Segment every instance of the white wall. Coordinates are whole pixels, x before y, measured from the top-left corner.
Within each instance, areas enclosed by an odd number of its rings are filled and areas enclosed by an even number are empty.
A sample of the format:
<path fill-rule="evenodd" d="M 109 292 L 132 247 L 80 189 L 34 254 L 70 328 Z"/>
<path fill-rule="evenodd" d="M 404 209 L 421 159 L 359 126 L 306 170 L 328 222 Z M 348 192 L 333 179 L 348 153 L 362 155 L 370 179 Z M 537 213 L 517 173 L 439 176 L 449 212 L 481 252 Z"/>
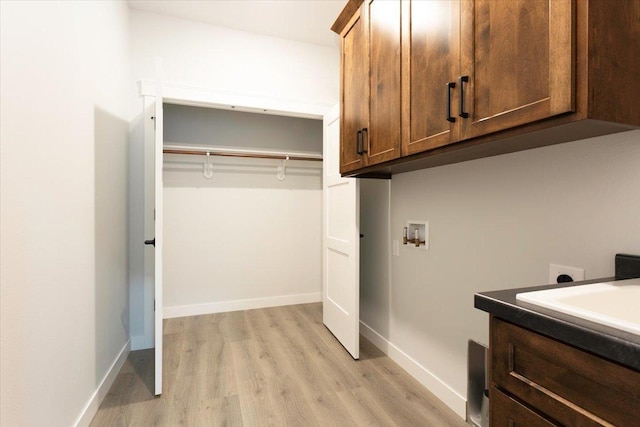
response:
<path fill-rule="evenodd" d="M 128 126 L 126 89 L 130 84 L 128 49 L 128 9 L 123 2 L 4 2 L 0 4 L 1 77 L 0 81 L 1 159 L 1 256 L 0 260 L 1 294 L 1 391 L 0 424 L 8 426 L 72 425 L 79 419 L 83 425 L 91 419 L 97 402 L 93 397 L 114 362 L 126 354 L 128 338 L 127 231 L 127 138 Z"/>
<path fill-rule="evenodd" d="M 258 35 L 217 27 L 201 23 L 133 10 L 131 14 L 131 57 L 134 80 L 155 80 L 155 58 L 160 57 L 163 64 L 163 79 L 166 84 L 197 88 L 205 92 L 243 95 L 260 102 L 264 100 L 291 101 L 286 105 L 332 105 L 337 102 L 339 94 L 339 49 Z M 131 263 L 131 326 L 132 342 L 149 343 L 148 331 L 153 320 L 148 310 L 145 316 L 142 307 L 145 299 L 144 276 L 141 258 L 144 251 L 142 227 L 133 228 L 130 241 Z M 143 175 L 140 171 L 143 163 L 142 132 L 138 132 L 132 141 L 132 193 L 139 194 L 142 190 Z M 132 198 L 131 224 L 143 224 L 143 198 Z M 142 102 L 138 98 L 132 102 L 132 108 L 142 111 Z M 141 118 L 137 116 L 135 123 L 142 123 Z M 172 196 L 167 192 L 167 199 Z"/>
<path fill-rule="evenodd" d="M 163 78 L 165 82 L 219 91 L 254 95 L 280 99 L 326 103 L 332 105 L 337 102 L 339 93 L 339 54 L 336 48 L 259 35 L 162 15 L 132 10 L 131 17 L 133 71 L 135 78 L 155 80 L 155 56 L 161 56 L 163 63 Z M 328 32 L 331 23 L 326 24 Z"/>
<path fill-rule="evenodd" d="M 417 374 L 433 383 L 438 396 L 463 415 L 466 392 L 466 352 L 468 338 L 488 344 L 488 314 L 472 308 L 474 292 L 547 284 L 549 262 L 585 268 L 587 279 L 612 276 L 614 272 L 614 254 L 622 252 L 640 254 L 640 130 L 392 176 L 391 185 L 391 240 L 401 240 L 403 227 L 407 220 L 428 220 L 430 227 L 430 248 L 427 252 L 400 245 L 400 257 L 391 256 L 392 272 L 390 286 L 378 282 L 379 289 L 366 291 L 379 296 L 377 304 L 387 304 L 389 315 L 368 310 L 376 306 L 363 303 L 362 316 L 387 340 L 421 366 Z M 377 210 L 383 212 L 388 208 L 381 198 Z"/>
<path fill-rule="evenodd" d="M 286 179 L 279 181 L 276 176 L 277 160 L 214 157 L 211 161 L 214 165 L 213 178 L 207 180 L 203 175 L 204 156 L 171 155 L 166 157 L 164 169 L 164 316 L 170 317 L 299 302 L 320 301 L 321 289 L 322 162 L 288 161 Z M 172 105 L 165 105 L 164 114 L 165 142 L 173 144 L 205 144 L 213 147 L 224 146 L 320 153 L 322 149 L 322 121 Z"/>

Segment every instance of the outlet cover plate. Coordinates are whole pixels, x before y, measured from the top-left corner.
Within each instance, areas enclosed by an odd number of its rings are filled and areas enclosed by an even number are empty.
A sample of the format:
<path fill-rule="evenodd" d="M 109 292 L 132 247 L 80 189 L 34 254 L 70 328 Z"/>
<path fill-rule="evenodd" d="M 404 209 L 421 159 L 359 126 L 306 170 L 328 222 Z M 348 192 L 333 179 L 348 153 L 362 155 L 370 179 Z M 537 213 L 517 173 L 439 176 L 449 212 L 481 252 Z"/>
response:
<path fill-rule="evenodd" d="M 398 240 L 393 240 L 393 242 L 392 251 L 394 256 L 400 256 L 400 245 Z"/>
<path fill-rule="evenodd" d="M 564 274 L 568 275 L 575 281 L 580 281 L 585 280 L 585 270 L 581 268 L 566 266 L 555 264 L 550 264 L 549 269 L 549 284 L 557 284 L 557 276 Z"/>

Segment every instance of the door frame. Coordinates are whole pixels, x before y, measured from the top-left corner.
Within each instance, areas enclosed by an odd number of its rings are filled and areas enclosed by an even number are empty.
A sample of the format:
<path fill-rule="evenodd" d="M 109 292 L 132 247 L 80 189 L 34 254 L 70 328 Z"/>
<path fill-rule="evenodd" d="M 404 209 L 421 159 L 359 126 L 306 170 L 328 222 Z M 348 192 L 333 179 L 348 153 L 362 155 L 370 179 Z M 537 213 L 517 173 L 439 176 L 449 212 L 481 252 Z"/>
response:
<path fill-rule="evenodd" d="M 325 115 L 336 103 L 314 102 L 299 100 L 283 99 L 275 97 L 263 96 L 259 97 L 235 92 L 223 92 L 201 87 L 162 82 L 161 84 L 153 80 L 138 80 L 139 94 L 143 99 L 143 114 L 144 122 L 145 170 L 152 170 L 153 157 L 149 158 L 148 142 L 154 134 L 153 107 L 156 98 L 158 85 L 164 103 L 214 108 L 229 109 L 233 106 L 235 111 L 245 111 L 266 114 L 322 120 Z M 139 307 L 144 312 L 143 337 L 139 337 L 141 345 L 140 349 L 153 347 L 155 338 L 154 295 L 153 283 L 148 279 L 148 263 L 144 262 L 145 266 L 141 270 L 146 272 L 140 285 L 144 290 L 141 294 L 141 300 L 129 302 L 134 307 Z M 143 236 L 151 236 L 151 231 L 145 228 Z M 145 218 L 154 213 L 148 213 L 145 207 Z M 147 180 L 146 172 L 142 179 Z M 140 183 L 144 186 L 145 182 Z"/>

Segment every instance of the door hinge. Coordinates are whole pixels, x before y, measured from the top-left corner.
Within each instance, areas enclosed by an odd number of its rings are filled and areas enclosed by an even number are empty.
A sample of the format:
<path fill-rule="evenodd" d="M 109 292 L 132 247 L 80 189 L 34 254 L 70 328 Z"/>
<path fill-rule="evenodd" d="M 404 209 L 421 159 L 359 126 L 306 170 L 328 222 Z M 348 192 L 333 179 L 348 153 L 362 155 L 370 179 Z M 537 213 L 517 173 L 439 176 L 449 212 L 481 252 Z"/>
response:
<path fill-rule="evenodd" d="M 156 123 L 155 116 L 151 116 L 152 121 L 153 119 L 154 125 L 154 129 L 156 129 Z"/>
<path fill-rule="evenodd" d="M 156 301 L 154 298 L 154 307 L 153 308 L 155 313 L 156 309 Z"/>

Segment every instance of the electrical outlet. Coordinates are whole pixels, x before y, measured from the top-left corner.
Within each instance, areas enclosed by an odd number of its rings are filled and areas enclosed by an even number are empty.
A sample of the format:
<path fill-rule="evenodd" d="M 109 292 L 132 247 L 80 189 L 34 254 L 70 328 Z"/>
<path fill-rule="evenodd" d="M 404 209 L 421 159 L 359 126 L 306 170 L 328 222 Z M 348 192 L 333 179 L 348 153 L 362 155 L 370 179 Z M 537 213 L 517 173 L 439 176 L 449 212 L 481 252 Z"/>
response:
<path fill-rule="evenodd" d="M 573 281 L 578 281 L 585 280 L 585 270 L 580 268 L 566 266 L 554 264 L 550 264 L 549 269 L 549 283 L 554 284 L 558 283 L 557 278 L 561 275 L 565 274 L 571 277 Z"/>

